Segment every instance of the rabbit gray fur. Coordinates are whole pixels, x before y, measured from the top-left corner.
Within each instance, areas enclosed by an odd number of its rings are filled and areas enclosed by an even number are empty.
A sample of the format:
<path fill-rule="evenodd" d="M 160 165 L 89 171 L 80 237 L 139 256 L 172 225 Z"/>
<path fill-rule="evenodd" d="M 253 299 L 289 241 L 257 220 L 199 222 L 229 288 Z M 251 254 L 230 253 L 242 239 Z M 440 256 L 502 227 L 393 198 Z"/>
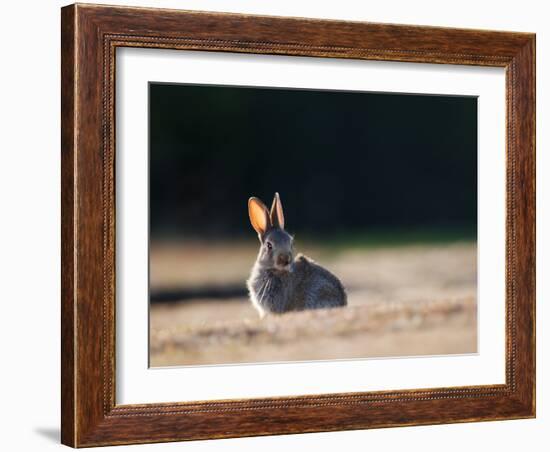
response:
<path fill-rule="evenodd" d="M 330 272 L 307 257 L 301 254 L 294 257 L 293 242 L 293 237 L 284 230 L 284 216 L 279 195 L 276 192 L 270 213 L 262 201 L 256 198 L 250 198 L 248 203 L 250 220 L 259 237 L 261 243 L 259 252 L 247 283 L 251 301 L 262 317 L 268 313 L 281 313 L 311 309 L 339 307 L 347 305 L 347 298 L 345 290 L 339 279 Z"/>

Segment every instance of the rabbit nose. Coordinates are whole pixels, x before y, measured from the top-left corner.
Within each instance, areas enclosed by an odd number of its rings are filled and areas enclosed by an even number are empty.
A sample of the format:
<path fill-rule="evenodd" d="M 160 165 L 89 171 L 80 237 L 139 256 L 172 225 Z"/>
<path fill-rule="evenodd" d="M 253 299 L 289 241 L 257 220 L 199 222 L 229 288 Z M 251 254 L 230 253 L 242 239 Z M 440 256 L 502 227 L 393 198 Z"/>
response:
<path fill-rule="evenodd" d="M 279 254 L 277 258 L 277 264 L 281 266 L 285 266 L 289 264 L 290 262 L 290 255 L 288 254 Z"/>

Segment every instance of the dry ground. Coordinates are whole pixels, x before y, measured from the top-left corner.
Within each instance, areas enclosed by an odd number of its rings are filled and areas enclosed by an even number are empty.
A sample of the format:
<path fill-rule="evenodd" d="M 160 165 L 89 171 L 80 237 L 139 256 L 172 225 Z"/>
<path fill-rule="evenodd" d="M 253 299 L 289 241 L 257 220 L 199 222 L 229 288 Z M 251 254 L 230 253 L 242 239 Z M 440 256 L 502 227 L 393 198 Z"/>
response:
<path fill-rule="evenodd" d="M 300 248 L 340 277 L 347 289 L 349 306 L 345 308 L 294 313 L 260 319 L 246 298 L 189 300 L 181 302 L 153 304 L 150 312 L 151 366 L 188 365 L 326 359 L 339 359 L 437 354 L 459 354 L 476 352 L 477 337 L 476 308 L 476 244 L 466 242 L 443 245 L 427 245 L 341 250 L 313 246 Z M 244 284 L 257 250 L 255 244 L 189 244 L 153 246 L 151 250 L 151 287 L 156 290 L 178 287 L 214 286 Z"/>

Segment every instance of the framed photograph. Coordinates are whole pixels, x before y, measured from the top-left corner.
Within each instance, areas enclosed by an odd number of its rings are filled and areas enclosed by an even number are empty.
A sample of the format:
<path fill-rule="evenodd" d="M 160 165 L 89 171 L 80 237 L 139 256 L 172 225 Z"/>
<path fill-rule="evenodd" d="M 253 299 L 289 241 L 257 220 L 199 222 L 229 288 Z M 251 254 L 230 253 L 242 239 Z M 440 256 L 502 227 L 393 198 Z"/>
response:
<path fill-rule="evenodd" d="M 62 11 L 62 443 L 78 447 L 523 418 L 535 417 L 535 35 L 520 33 L 74 4 Z"/>

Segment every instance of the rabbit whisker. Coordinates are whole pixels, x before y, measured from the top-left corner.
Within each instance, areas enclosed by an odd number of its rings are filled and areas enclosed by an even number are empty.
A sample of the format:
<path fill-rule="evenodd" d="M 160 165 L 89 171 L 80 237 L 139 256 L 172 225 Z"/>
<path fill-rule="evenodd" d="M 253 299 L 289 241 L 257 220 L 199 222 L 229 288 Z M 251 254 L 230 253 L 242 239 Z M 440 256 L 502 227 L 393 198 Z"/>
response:
<path fill-rule="evenodd" d="M 267 279 L 266 283 L 264 284 L 263 289 L 261 293 L 260 300 L 260 304 L 264 303 L 263 302 L 264 297 L 267 292 L 267 290 L 271 283 L 271 279 Z"/>
<path fill-rule="evenodd" d="M 257 293 L 257 300 L 260 305 L 261 305 L 262 298 L 262 294 L 265 289 L 265 288 L 267 284 L 268 280 L 266 280 L 266 282 L 261 285 L 259 289 L 256 293 Z"/>

